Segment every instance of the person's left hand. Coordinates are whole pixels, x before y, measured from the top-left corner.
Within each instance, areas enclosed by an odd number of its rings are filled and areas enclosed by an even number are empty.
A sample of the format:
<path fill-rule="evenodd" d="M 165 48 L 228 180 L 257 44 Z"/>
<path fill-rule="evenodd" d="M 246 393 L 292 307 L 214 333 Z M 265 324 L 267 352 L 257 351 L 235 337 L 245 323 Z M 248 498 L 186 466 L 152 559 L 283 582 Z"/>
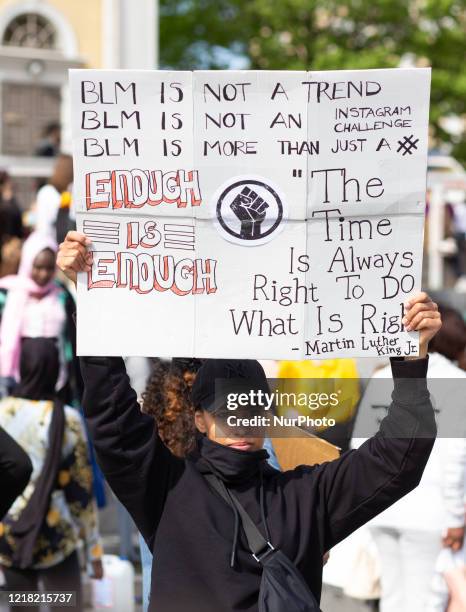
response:
<path fill-rule="evenodd" d="M 103 579 L 104 573 L 102 561 L 101 559 L 95 559 L 91 561 L 92 570 L 92 574 L 91 578 L 99 580 Z"/>
<path fill-rule="evenodd" d="M 87 271 L 91 271 L 92 258 L 92 254 L 87 250 L 92 241 L 82 233 L 75 231 L 69 231 L 66 235 L 65 240 L 60 244 L 57 255 L 57 267 L 76 285 L 78 272 Z"/>
<path fill-rule="evenodd" d="M 451 548 L 454 552 L 458 551 L 462 548 L 465 534 L 465 527 L 449 528 L 446 534 L 442 539 L 442 543 L 444 547 Z"/>
<path fill-rule="evenodd" d="M 427 293 L 422 292 L 405 302 L 405 314 L 402 321 L 406 331 L 419 331 L 419 357 L 426 357 L 429 342 L 440 329 L 442 324 L 440 315 L 437 304 L 433 302 Z"/>

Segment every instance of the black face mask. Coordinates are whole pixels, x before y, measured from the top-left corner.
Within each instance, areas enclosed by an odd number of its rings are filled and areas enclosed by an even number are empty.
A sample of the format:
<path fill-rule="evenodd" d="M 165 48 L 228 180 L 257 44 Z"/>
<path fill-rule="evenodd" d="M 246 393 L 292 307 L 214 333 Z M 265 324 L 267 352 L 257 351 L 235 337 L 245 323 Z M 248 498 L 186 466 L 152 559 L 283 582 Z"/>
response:
<path fill-rule="evenodd" d="M 21 343 L 20 368 L 20 381 L 13 390 L 12 395 L 16 397 L 33 400 L 50 400 L 55 398 L 55 387 L 57 382 L 59 370 L 59 355 L 55 338 L 24 338 Z"/>
<path fill-rule="evenodd" d="M 228 447 L 210 440 L 205 436 L 200 433 L 197 437 L 197 449 L 192 453 L 191 457 L 195 460 L 197 469 L 202 473 L 213 473 L 224 482 L 227 484 L 238 484 L 259 476 L 262 471 L 267 471 L 268 467 L 267 461 L 268 453 L 264 448 L 257 451 L 245 451 Z"/>

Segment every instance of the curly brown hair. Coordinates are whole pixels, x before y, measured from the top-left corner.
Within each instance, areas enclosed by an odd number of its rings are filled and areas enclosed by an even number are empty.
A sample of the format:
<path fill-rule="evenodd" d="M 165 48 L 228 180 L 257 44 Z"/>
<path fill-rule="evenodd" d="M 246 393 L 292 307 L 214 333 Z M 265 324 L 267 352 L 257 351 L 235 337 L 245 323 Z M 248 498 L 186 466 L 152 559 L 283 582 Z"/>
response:
<path fill-rule="evenodd" d="M 161 439 L 174 455 L 184 457 L 194 448 L 195 438 L 194 410 L 191 401 L 191 390 L 196 374 L 193 368 L 181 365 L 176 361 L 170 362 L 159 359 L 153 359 L 153 369 L 145 390 L 142 395 L 143 401 L 143 411 L 155 418 Z"/>

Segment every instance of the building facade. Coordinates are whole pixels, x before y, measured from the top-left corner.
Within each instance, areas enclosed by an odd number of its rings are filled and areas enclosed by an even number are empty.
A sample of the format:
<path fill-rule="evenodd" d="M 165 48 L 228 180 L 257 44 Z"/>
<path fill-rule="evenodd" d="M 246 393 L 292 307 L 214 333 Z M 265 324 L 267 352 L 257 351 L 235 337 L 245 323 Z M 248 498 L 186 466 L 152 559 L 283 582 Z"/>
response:
<path fill-rule="evenodd" d="M 49 136 L 61 135 L 60 150 L 70 153 L 71 145 L 68 70 L 75 68 L 129 68 L 152 69 L 157 66 L 157 0 L 0 0 L 0 168 L 8 171 L 14 180 L 21 205 L 25 208 L 29 206 L 38 183 L 47 179 L 53 165 L 53 151 L 47 144 Z"/>

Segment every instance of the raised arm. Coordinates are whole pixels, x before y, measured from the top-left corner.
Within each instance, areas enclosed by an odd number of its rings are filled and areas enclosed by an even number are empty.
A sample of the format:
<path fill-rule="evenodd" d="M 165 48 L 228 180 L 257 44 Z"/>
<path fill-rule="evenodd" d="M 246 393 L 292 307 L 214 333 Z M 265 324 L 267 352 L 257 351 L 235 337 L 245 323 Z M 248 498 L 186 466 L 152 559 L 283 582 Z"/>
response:
<path fill-rule="evenodd" d="M 319 508 L 324 525 L 325 541 L 324 546 L 327 550 L 412 490 L 418 485 L 434 443 L 436 432 L 434 414 L 426 384 L 427 358 L 416 361 L 391 361 L 394 383 L 391 406 L 376 435 L 369 439 L 356 450 L 346 452 L 338 460 L 320 466 L 308 475 L 318 480 L 316 484 L 319 495 Z"/>
<path fill-rule="evenodd" d="M 83 409 L 100 466 L 113 491 L 131 514 L 138 528 L 148 543 L 154 535 L 164 506 L 167 490 L 180 476 L 184 468 L 184 462 L 173 456 L 159 438 L 154 420 L 141 412 L 135 393 L 130 384 L 123 360 L 119 358 L 85 357 L 79 359 L 84 386 Z M 70 231 L 60 246 L 57 258 L 57 266 L 76 284 L 76 273 L 90 271 L 91 257 L 87 249 L 91 242 L 83 233 Z"/>
<path fill-rule="evenodd" d="M 428 342 L 442 325 L 437 306 L 423 293 L 408 301 L 403 322 L 408 331 L 419 330 L 420 357 L 412 359 L 392 359 L 391 364 L 394 383 L 391 406 L 376 435 L 365 442 L 359 449 L 346 452 L 338 460 L 313 468 L 297 468 L 301 471 L 300 494 L 305 496 L 308 486 L 316 496 L 317 511 L 321 521 L 324 537 L 323 548 L 327 550 L 395 502 L 418 485 L 433 446 L 436 434 L 435 418 L 427 387 L 426 378 L 428 361 L 427 354 Z"/>
<path fill-rule="evenodd" d="M 96 452 L 99 464 L 113 491 L 130 513 L 144 538 L 149 542 L 153 536 L 163 509 L 168 489 L 180 476 L 184 468 L 184 462 L 173 456 L 158 436 L 154 419 L 141 412 L 135 393 L 130 385 L 123 360 L 119 358 L 100 358 L 86 357 L 80 359 L 81 369 L 84 385 L 83 409 Z"/>

